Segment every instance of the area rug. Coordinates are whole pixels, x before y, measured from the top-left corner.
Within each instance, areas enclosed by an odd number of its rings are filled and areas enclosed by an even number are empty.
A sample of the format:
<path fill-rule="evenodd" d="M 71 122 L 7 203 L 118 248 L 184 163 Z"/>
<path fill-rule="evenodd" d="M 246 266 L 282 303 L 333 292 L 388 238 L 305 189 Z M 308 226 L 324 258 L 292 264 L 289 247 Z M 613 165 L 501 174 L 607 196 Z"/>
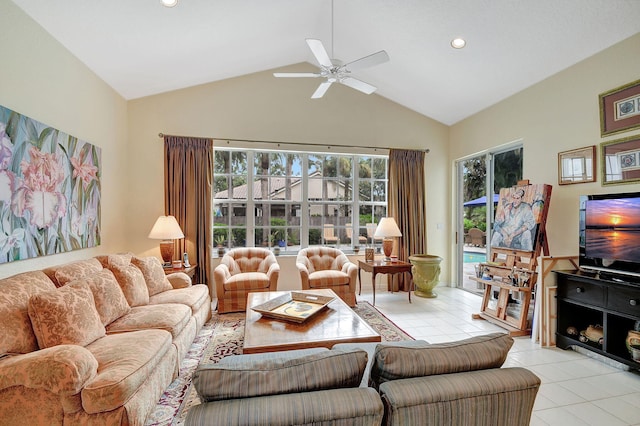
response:
<path fill-rule="evenodd" d="M 155 409 L 147 420 L 147 425 L 183 425 L 189 408 L 200 403 L 197 393 L 191 384 L 191 378 L 192 374 L 200 363 L 216 363 L 224 357 L 242 353 L 245 313 L 234 313 L 219 315 L 214 312 L 211 320 L 204 325 L 191 347 L 181 365 L 179 376 L 164 392 Z M 354 311 L 381 335 L 382 341 L 391 341 L 414 340 L 411 336 L 406 333 L 369 303 L 365 301 L 358 301 Z"/>

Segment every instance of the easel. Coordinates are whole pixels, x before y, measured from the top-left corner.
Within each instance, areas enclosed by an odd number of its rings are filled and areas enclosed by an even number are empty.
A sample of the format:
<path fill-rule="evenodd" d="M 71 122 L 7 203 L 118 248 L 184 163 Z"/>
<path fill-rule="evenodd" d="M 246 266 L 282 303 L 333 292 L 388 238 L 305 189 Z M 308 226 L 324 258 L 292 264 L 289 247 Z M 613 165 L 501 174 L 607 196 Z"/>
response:
<path fill-rule="evenodd" d="M 516 336 L 528 335 L 531 330 L 528 320 L 529 309 L 535 284 L 537 280 L 537 262 L 541 252 L 546 256 L 550 255 L 546 235 L 546 221 L 551 193 L 551 185 L 544 185 L 544 198 L 536 235 L 532 251 L 497 247 L 491 247 L 489 261 L 480 265 L 482 272 L 482 277 L 470 277 L 471 279 L 484 285 L 484 293 L 480 313 L 471 315 L 475 319 L 484 319 L 496 324 L 509 331 L 509 335 Z M 519 312 L 510 308 L 510 303 L 519 300 Z M 528 180 L 518 181 L 517 187 L 530 185 Z M 492 294 L 497 288 L 498 294 L 497 300 L 492 298 Z M 519 282 L 515 277 L 528 277 Z M 501 189 L 500 193 L 501 199 L 505 191 Z"/>

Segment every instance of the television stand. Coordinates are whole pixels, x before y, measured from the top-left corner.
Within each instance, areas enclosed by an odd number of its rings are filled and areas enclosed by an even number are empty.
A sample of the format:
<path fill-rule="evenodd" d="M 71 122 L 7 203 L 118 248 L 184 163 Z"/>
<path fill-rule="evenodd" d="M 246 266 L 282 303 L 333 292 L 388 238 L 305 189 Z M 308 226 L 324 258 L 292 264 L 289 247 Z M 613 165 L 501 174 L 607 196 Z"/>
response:
<path fill-rule="evenodd" d="M 627 333 L 640 323 L 640 283 L 621 282 L 614 280 L 611 274 L 601 273 L 595 275 L 590 271 L 574 270 L 572 271 L 555 271 L 557 278 L 557 313 L 556 346 L 565 349 L 574 346 L 582 347 L 626 365 L 633 369 L 640 369 L 640 363 L 633 360 L 626 346 Z M 580 332 L 598 324 L 603 327 L 603 336 L 602 343 L 586 339 L 580 340 Z"/>

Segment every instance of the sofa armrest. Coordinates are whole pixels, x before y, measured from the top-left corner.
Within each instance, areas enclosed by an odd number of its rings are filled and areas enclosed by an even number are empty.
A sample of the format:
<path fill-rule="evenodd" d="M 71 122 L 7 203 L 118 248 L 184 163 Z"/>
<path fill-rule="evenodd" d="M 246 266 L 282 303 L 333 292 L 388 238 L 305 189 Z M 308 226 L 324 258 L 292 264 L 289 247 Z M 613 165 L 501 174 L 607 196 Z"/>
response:
<path fill-rule="evenodd" d="M 373 388 L 348 388 L 319 391 L 238 399 L 210 402 L 197 405 L 191 408 L 187 415 L 185 425 L 210 425 L 213 419 L 224 420 L 224 425 L 264 425 L 267 418 L 269 426 L 286 426 L 294 424 L 346 424 L 360 426 L 381 424 L 383 413 L 383 406 L 379 396 Z"/>
<path fill-rule="evenodd" d="M 182 272 L 176 272 L 167 275 L 167 279 L 171 284 L 174 289 L 182 288 L 186 288 L 192 286 L 192 279 L 186 273 Z"/>
<path fill-rule="evenodd" d="M 403 379 L 386 382 L 380 385 L 380 394 L 385 407 L 385 424 L 390 425 L 423 424 L 440 424 L 457 425 L 486 424 L 510 426 L 515 425 L 529 426 L 531 413 L 540 384 L 540 379 L 530 371 L 523 368 L 516 367 L 490 369 Z"/>
<path fill-rule="evenodd" d="M 59 345 L 25 354 L 11 356 L 0 361 L 0 390 L 15 386 L 22 386 L 33 389 L 45 389 L 56 394 L 65 395 L 73 395 L 78 393 L 88 381 L 92 380 L 97 375 L 98 363 L 89 350 L 81 346 L 75 345 Z"/>

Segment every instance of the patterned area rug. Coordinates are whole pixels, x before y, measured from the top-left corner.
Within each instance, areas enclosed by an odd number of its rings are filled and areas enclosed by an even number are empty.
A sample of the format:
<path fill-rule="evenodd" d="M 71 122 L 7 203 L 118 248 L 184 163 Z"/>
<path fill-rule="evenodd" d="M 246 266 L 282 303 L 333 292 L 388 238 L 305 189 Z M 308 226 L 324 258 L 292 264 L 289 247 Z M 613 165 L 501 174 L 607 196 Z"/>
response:
<path fill-rule="evenodd" d="M 147 425 L 183 425 L 189 408 L 200 403 L 197 393 L 191 384 L 191 378 L 192 374 L 200 363 L 216 363 L 224 357 L 242 353 L 245 313 L 234 313 L 219 315 L 214 312 L 210 321 L 204 325 L 191 347 L 181 365 L 179 376 L 164 392 L 154 411 L 147 420 Z M 382 341 L 392 341 L 413 340 L 413 338 L 402 330 L 369 303 L 365 301 L 359 301 L 354 311 L 381 335 Z"/>

